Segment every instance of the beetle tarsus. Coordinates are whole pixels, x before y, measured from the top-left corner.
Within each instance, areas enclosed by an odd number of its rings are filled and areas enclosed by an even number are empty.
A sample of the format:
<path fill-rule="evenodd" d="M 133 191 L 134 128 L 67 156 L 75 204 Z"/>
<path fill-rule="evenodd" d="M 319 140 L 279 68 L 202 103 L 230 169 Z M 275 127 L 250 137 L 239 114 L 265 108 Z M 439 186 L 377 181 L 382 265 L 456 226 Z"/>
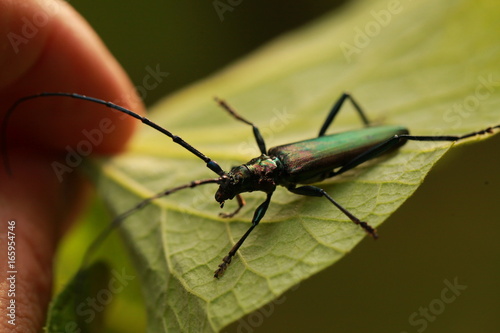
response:
<path fill-rule="evenodd" d="M 359 224 L 367 233 L 375 239 L 379 239 L 377 238 L 379 237 L 377 231 L 367 223 L 362 221 L 360 221 Z"/>
<path fill-rule="evenodd" d="M 233 212 L 229 213 L 225 213 L 223 212 L 219 213 L 219 216 L 223 218 L 230 218 L 236 215 L 246 203 L 241 194 L 238 194 L 236 197 L 238 202 L 238 206 Z"/>
<path fill-rule="evenodd" d="M 229 256 L 224 257 L 221 264 L 219 264 L 218 268 L 214 273 L 214 278 L 218 278 L 222 277 L 222 276 L 230 263 L 231 263 L 232 257 L 232 256 L 227 255 Z"/>

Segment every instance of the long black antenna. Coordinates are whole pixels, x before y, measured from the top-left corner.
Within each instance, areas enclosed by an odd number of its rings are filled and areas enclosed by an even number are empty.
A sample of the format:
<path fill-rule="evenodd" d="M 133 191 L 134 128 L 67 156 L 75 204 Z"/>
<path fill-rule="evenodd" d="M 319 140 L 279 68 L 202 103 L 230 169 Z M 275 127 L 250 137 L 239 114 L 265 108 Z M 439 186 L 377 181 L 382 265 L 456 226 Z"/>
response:
<path fill-rule="evenodd" d="M 13 112 L 20 104 L 33 99 L 44 97 L 52 97 L 56 96 L 63 97 L 68 97 L 87 101 L 103 105 L 109 108 L 122 112 L 139 120 L 143 123 L 157 130 L 171 138 L 176 143 L 180 145 L 187 150 L 204 161 L 208 168 L 220 176 L 226 175 L 225 173 L 219 165 L 219 164 L 208 157 L 178 136 L 173 134 L 167 130 L 145 117 L 143 117 L 132 111 L 108 101 L 73 93 L 55 92 L 44 92 L 37 94 L 23 97 L 19 99 L 8 109 L 0 130 L 0 146 L 1 152 L 7 172 L 10 176 L 12 174 L 7 152 L 7 128 L 9 120 Z"/>
<path fill-rule="evenodd" d="M 142 209 L 150 203 L 157 199 L 167 196 L 181 190 L 207 184 L 220 184 L 223 177 L 216 178 L 197 180 L 191 182 L 183 185 L 161 191 L 153 196 L 143 200 L 128 210 L 115 217 L 109 225 L 93 241 L 85 253 L 81 265 L 81 269 L 86 268 L 94 251 L 99 247 L 115 228 L 118 228 L 122 224 L 124 220 L 137 211 Z"/>

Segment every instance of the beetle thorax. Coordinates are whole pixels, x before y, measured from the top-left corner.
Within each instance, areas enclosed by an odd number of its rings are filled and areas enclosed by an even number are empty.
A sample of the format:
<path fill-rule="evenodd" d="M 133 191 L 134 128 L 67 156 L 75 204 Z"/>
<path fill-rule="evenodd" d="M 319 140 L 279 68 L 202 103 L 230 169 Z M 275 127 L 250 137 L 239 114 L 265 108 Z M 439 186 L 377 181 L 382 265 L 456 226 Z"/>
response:
<path fill-rule="evenodd" d="M 266 155 L 262 155 L 242 165 L 234 167 L 231 170 L 222 180 L 218 190 L 215 195 L 215 199 L 220 203 L 222 203 L 228 199 L 232 199 L 238 194 L 246 192 L 261 191 L 268 193 L 273 192 L 277 185 L 276 180 L 281 174 L 282 167 L 280 162 L 277 158 L 273 158 Z"/>

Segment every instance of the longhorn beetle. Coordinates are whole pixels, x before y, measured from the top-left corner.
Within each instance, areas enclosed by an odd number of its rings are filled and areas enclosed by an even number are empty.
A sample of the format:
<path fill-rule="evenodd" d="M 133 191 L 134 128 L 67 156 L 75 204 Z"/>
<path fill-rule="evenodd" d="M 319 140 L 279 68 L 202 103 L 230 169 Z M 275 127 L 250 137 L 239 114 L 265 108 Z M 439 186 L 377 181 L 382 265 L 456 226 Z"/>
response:
<path fill-rule="evenodd" d="M 148 119 L 118 105 L 95 98 L 73 93 L 49 92 L 24 97 L 16 101 L 7 112 L 1 129 L 2 137 L 2 153 L 7 171 L 11 173 L 7 157 L 6 132 L 8 120 L 18 105 L 26 101 L 38 98 L 59 96 L 84 100 L 102 105 L 126 114 L 137 119 L 171 138 L 174 142 L 204 161 L 209 169 L 219 177 L 193 181 L 180 186 L 168 189 L 142 201 L 135 206 L 115 218 L 107 230 L 94 241 L 87 252 L 92 252 L 92 248 L 98 245 L 114 227 L 118 226 L 122 220 L 154 200 L 181 190 L 208 184 L 219 184 L 215 199 L 223 208 L 225 200 L 237 199 L 238 207 L 231 213 L 220 213 L 222 217 L 229 218 L 238 213 L 245 203 L 240 193 L 256 191 L 266 192 L 266 199 L 255 210 L 250 227 L 234 245 L 223 259 L 214 273 L 215 279 L 222 276 L 238 250 L 265 215 L 273 194 L 278 185 L 287 188 L 290 192 L 300 195 L 326 198 L 353 222 L 361 227 L 374 239 L 378 238 L 377 231 L 366 222 L 360 220 L 337 202 L 321 188 L 314 185 L 306 185 L 339 175 L 367 161 L 400 147 L 408 141 L 447 141 L 454 142 L 475 136 L 493 132 L 499 125 L 463 135 L 416 136 L 410 135 L 407 128 L 400 126 L 372 126 L 365 113 L 353 97 L 347 93 L 343 93 L 330 110 L 316 138 L 296 142 L 266 149 L 266 145 L 258 127 L 241 116 L 223 100 L 215 98 L 216 102 L 235 119 L 252 127 L 253 133 L 261 155 L 242 165 L 234 167 L 228 172 L 224 171 L 219 164 L 176 135 Z M 346 100 L 350 100 L 366 128 L 329 135 L 324 135 Z"/>

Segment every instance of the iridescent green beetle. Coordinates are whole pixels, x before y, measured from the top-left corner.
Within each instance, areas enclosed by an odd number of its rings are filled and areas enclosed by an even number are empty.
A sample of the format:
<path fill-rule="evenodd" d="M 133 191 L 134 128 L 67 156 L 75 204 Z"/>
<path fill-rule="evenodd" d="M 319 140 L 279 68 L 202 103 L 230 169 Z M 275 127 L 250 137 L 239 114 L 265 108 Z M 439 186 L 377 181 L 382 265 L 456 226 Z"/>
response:
<path fill-rule="evenodd" d="M 240 193 L 256 191 L 266 192 L 266 199 L 254 212 L 251 226 L 232 248 L 213 274 L 215 278 L 221 277 L 239 248 L 265 215 L 276 186 L 284 186 L 291 192 L 299 195 L 325 197 L 352 221 L 360 226 L 375 239 L 378 237 L 376 230 L 367 223 L 360 220 L 343 207 L 321 188 L 311 185 L 298 185 L 314 183 L 339 175 L 367 161 L 398 148 L 408 141 L 457 141 L 477 135 L 492 133 L 494 129 L 499 129 L 500 125 L 459 136 L 410 136 L 407 128 L 400 126 L 371 126 L 370 122 L 357 102 L 347 93 L 343 93 L 331 109 L 316 138 L 292 143 L 267 149 L 265 142 L 257 126 L 240 116 L 224 100 L 216 99 L 217 103 L 236 119 L 251 126 L 261 155 L 242 165 L 236 166 L 226 173 L 217 163 L 185 141 L 152 121 L 118 105 L 98 99 L 82 95 L 69 93 L 43 93 L 35 95 L 27 96 L 16 101 L 6 114 L 1 131 L 1 149 L 7 171 L 11 172 L 7 157 L 6 131 L 9 118 L 18 105 L 28 100 L 45 97 L 69 97 L 104 105 L 133 117 L 168 136 L 176 143 L 204 161 L 209 169 L 216 173 L 219 177 L 193 181 L 180 186 L 163 191 L 143 201 L 114 219 L 107 233 L 134 212 L 142 208 L 153 200 L 173 193 L 180 190 L 207 184 L 218 184 L 219 188 L 214 197 L 222 208 L 225 201 L 236 197 L 239 206 L 233 213 L 220 213 L 224 217 L 233 217 L 246 204 Z M 324 135 L 347 98 L 350 100 L 365 126 L 363 129 L 328 135 Z M 105 237 L 106 233 L 93 243 L 93 247 Z"/>

